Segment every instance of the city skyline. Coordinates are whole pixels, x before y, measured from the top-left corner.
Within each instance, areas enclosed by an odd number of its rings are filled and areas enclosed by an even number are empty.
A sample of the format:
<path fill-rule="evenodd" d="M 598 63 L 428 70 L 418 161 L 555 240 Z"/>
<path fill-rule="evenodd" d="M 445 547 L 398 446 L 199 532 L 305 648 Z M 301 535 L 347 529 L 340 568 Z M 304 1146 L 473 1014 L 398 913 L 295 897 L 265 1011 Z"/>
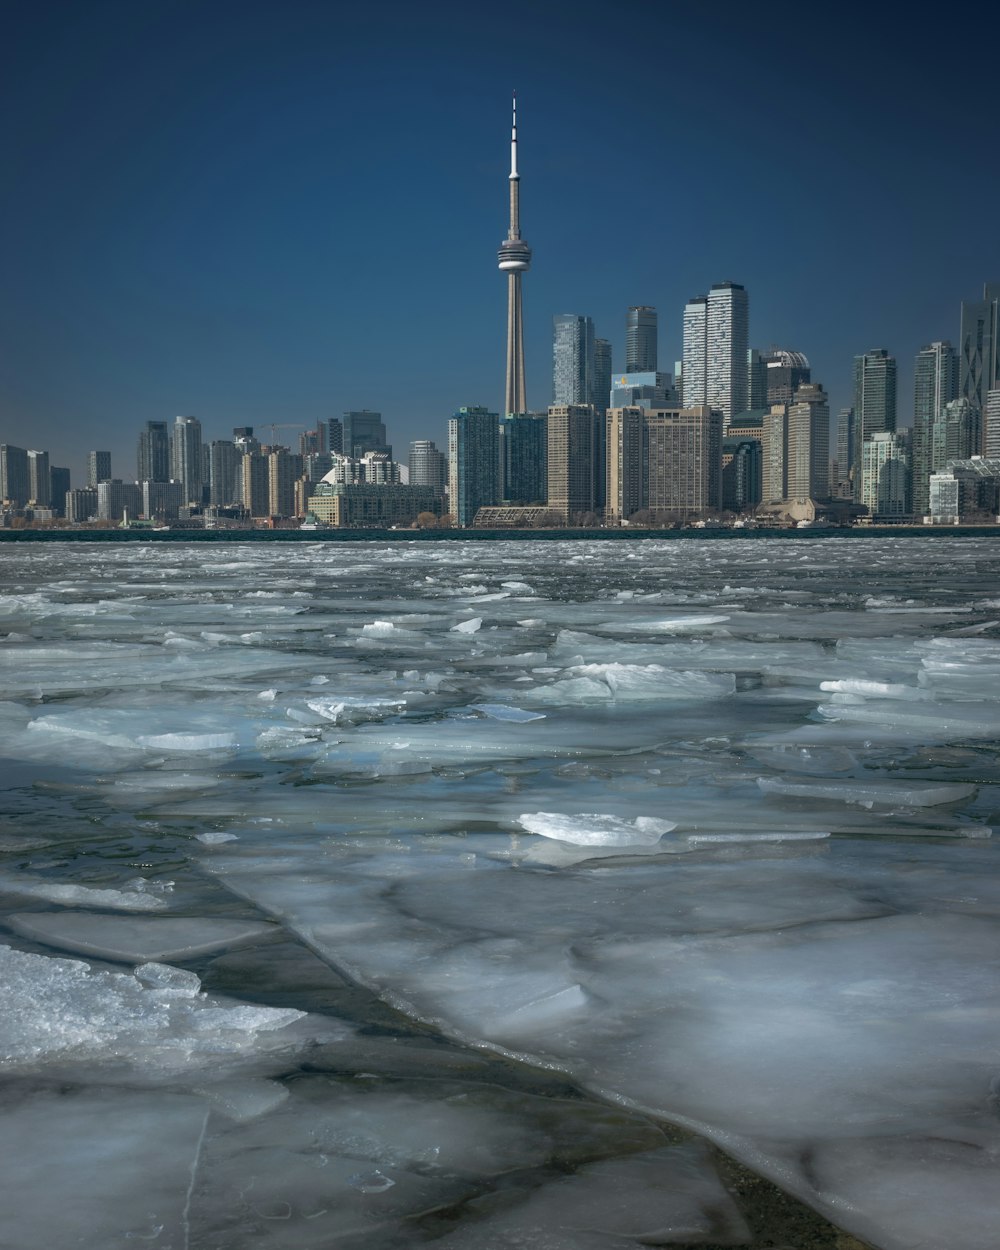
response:
<path fill-rule="evenodd" d="M 15 8 L 1 86 L 12 157 L 5 171 L 10 224 L 0 370 L 0 439 L 45 448 L 81 482 L 88 449 L 110 447 L 116 465 L 132 463 L 137 429 L 191 413 L 216 437 L 237 424 L 310 426 L 344 410 L 378 408 L 400 445 L 423 436 L 444 444 L 448 416 L 462 405 L 504 406 L 504 302 L 488 260 L 503 222 L 495 191 L 505 166 L 503 135 L 515 63 L 532 130 L 524 165 L 536 261 L 525 306 L 527 408 L 544 408 L 550 387 L 551 316 L 568 309 L 593 320 L 596 335 L 612 341 L 616 372 L 625 364 L 625 310 L 646 305 L 659 309 L 659 358 L 668 372 L 681 353 L 681 309 L 693 293 L 728 278 L 745 286 L 754 301 L 750 345 L 804 351 L 836 411 L 851 402 L 853 358 L 883 345 L 900 361 L 899 424 L 912 420 L 912 359 L 928 341 L 960 341 L 959 302 L 974 300 L 1000 270 L 995 239 L 968 227 L 970 202 L 994 203 L 999 180 L 968 117 L 990 116 L 987 76 L 974 72 L 955 32 L 942 30 L 932 50 L 888 13 L 866 10 L 866 41 L 852 40 L 844 11 L 792 24 L 779 4 L 765 25 L 730 5 L 722 23 L 679 6 L 642 7 L 644 42 L 670 47 L 670 88 L 638 72 L 624 94 L 605 81 L 607 43 L 579 6 L 545 5 L 515 60 L 484 17 L 441 4 L 415 14 L 391 3 L 382 19 L 315 6 L 152 4 L 140 12 L 115 0 L 77 11 L 55 4 Z M 961 197 L 947 175 L 928 183 L 919 156 L 936 135 L 974 179 Z M 927 250 L 918 242 L 932 229 L 948 246 Z M 774 189 L 773 146 L 780 148 L 781 193 Z M 362 55 L 378 29 L 379 58 Z"/>

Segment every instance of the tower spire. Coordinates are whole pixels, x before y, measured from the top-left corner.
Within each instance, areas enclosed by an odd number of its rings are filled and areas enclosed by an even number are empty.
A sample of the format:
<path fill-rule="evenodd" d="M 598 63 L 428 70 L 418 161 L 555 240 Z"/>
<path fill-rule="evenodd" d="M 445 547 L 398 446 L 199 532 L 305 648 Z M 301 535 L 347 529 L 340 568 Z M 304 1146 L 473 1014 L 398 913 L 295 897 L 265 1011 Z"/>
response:
<path fill-rule="evenodd" d="M 530 267 L 531 251 L 520 235 L 519 214 L 519 187 L 520 177 L 517 164 L 517 123 L 515 94 L 512 101 L 511 166 L 509 178 L 509 227 L 506 240 L 502 243 L 498 255 L 499 269 L 508 276 L 508 300 L 505 414 L 522 413 L 526 411 L 526 395 L 524 367 L 521 276 Z"/>

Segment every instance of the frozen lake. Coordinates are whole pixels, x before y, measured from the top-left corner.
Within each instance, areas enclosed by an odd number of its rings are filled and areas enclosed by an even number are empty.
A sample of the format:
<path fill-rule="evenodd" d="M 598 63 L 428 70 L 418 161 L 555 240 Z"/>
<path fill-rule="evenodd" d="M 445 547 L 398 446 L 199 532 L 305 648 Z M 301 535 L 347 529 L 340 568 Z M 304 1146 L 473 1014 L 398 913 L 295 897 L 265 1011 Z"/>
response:
<path fill-rule="evenodd" d="M 1000 883 L 994 829 L 1000 822 L 1000 541 L 926 538 L 186 545 L 16 544 L 0 549 L 0 962 L 4 981 L 0 1246 L 212 1250 L 633 1250 L 650 1245 L 897 1249 L 995 1250 L 1000 1219 Z"/>

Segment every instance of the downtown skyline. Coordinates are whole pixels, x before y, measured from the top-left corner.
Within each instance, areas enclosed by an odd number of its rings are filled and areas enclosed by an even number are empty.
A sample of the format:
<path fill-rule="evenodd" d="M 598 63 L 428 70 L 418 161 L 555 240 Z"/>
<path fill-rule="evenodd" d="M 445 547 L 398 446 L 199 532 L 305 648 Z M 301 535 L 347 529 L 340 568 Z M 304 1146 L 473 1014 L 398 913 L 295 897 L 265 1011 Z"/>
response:
<path fill-rule="evenodd" d="M 530 19 L 530 44 L 514 67 L 485 21 L 444 5 L 426 10 L 422 27 L 392 5 L 376 58 L 358 57 L 374 29 L 370 19 L 310 4 L 245 6 L 233 31 L 224 20 L 231 6 L 151 5 L 142 16 L 120 4 L 96 4 L 83 13 L 61 5 L 19 10 L 2 97 L 19 123 L 6 175 L 15 247 L 6 258 L 0 377 L 0 440 L 65 451 L 78 482 L 88 449 L 110 447 L 117 464 L 130 464 L 143 423 L 194 413 L 212 437 L 241 424 L 314 423 L 349 409 L 378 408 L 400 445 L 427 436 L 444 445 L 447 418 L 463 404 L 503 410 L 505 301 L 492 260 L 507 213 L 500 197 L 512 85 L 522 109 L 520 171 L 535 260 L 523 302 L 528 409 L 550 402 L 552 316 L 588 315 L 623 369 L 626 309 L 644 304 L 658 308 L 660 369 L 680 358 L 683 305 L 695 294 L 728 279 L 751 292 L 750 346 L 806 352 L 835 412 L 851 402 L 853 358 L 882 346 L 900 361 L 899 423 L 912 420 L 913 358 L 927 342 L 958 339 L 958 309 L 1000 271 L 996 242 L 971 206 L 995 202 L 998 174 L 981 158 L 964 200 L 949 173 L 926 184 L 919 145 L 953 140 L 952 169 L 979 146 L 960 124 L 987 87 L 974 73 L 967 83 L 947 54 L 949 33 L 936 40 L 933 76 L 920 78 L 930 52 L 884 15 L 867 13 L 868 44 L 856 48 L 824 17 L 794 35 L 777 12 L 763 31 L 732 9 L 725 30 L 680 6 L 629 8 L 646 22 L 636 64 L 660 39 L 672 72 L 654 84 L 638 70 L 627 91 L 591 70 L 618 53 L 586 28 L 590 9 L 546 6 Z M 762 72 L 751 88 L 732 71 L 756 52 Z M 876 48 L 895 50 L 874 75 Z"/>

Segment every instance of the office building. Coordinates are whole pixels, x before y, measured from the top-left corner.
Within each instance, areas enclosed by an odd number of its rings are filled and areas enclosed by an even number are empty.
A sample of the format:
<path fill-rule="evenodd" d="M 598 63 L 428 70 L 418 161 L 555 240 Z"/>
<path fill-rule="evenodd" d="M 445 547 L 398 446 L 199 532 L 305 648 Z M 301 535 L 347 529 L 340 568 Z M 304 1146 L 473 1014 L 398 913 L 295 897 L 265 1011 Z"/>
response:
<path fill-rule="evenodd" d="M 448 465 L 449 471 L 449 508 L 457 526 L 471 527 L 479 507 L 498 505 L 499 499 L 499 415 L 481 406 L 461 407 L 449 421 Z"/>
<path fill-rule="evenodd" d="M 507 275 L 508 293 L 507 339 L 504 410 L 506 414 L 526 412 L 527 408 L 523 338 L 522 275 L 530 268 L 531 250 L 520 234 L 519 213 L 519 176 L 517 160 L 516 98 L 513 105 L 510 162 L 511 166 L 508 179 L 509 221 L 508 233 L 498 252 L 498 268 Z"/>
<path fill-rule="evenodd" d="M 979 449 L 982 443 L 981 428 L 981 414 L 968 399 L 963 397 L 949 401 L 943 406 L 932 426 L 930 439 L 929 468 L 927 488 L 929 497 L 929 475 L 945 467 L 948 462 L 968 459 L 980 453 Z M 925 514 L 914 507 L 918 515 Z"/>
<path fill-rule="evenodd" d="M 139 436 L 137 451 L 137 477 L 138 481 L 165 482 L 170 480 L 170 446 L 167 422 L 147 421 Z"/>
<path fill-rule="evenodd" d="M 27 453 L 28 471 L 28 499 L 31 504 L 39 508 L 51 508 L 51 472 L 48 452 L 28 449 Z"/>
<path fill-rule="evenodd" d="M 88 488 L 95 488 L 99 482 L 111 479 L 111 451 L 89 451 L 88 456 Z"/>
<path fill-rule="evenodd" d="M 409 477 L 409 484 L 416 486 L 428 486 L 439 489 L 443 492 L 447 489 L 447 456 L 437 448 L 433 440 L 415 440 L 410 443 L 408 463 Z"/>
<path fill-rule="evenodd" d="M 875 431 L 862 444 L 862 503 L 874 518 L 901 519 L 911 514 L 910 477 L 910 430 L 897 431 Z"/>
<path fill-rule="evenodd" d="M 500 498 L 508 505 L 528 505 L 544 503 L 547 497 L 547 413 L 529 413 L 525 414 L 510 414 L 499 421 Z"/>
<path fill-rule="evenodd" d="M 749 349 L 747 361 L 748 375 L 748 410 L 766 408 L 768 401 L 767 397 L 768 389 L 767 359 L 758 349 Z"/>
<path fill-rule="evenodd" d="M 186 505 L 200 507 L 203 501 L 204 487 L 206 483 L 203 468 L 202 435 L 201 421 L 192 416 L 176 416 L 171 438 L 171 479 L 182 483 Z"/>
<path fill-rule="evenodd" d="M 635 306 L 628 309 L 626 321 L 626 352 L 625 373 L 645 373 L 657 371 L 658 345 L 657 313 L 655 307 L 647 306 Z"/>
<path fill-rule="evenodd" d="M 806 383 L 799 387 L 787 409 L 787 442 L 786 497 L 795 500 L 827 500 L 830 495 L 829 470 L 829 426 L 830 418 L 828 398 L 821 385 Z"/>
<path fill-rule="evenodd" d="M 595 389 L 595 340 L 593 323 L 590 317 L 573 314 L 557 314 L 553 319 L 553 404 L 557 406 L 593 404 Z"/>
<path fill-rule="evenodd" d="M 594 472 L 595 413 L 591 404 L 555 404 L 548 409 L 547 426 L 547 500 L 549 509 L 558 513 L 570 523 L 575 523 L 595 509 Z"/>
<path fill-rule="evenodd" d="M 772 348 L 762 356 L 765 371 L 766 389 L 765 404 L 769 406 L 780 403 L 790 404 L 799 387 L 811 383 L 811 368 L 808 359 L 803 353 L 784 349 Z"/>
<path fill-rule="evenodd" d="M 369 451 L 383 451 L 391 458 L 393 449 L 387 442 L 385 425 L 379 412 L 366 410 L 344 412 L 342 424 L 342 453 L 358 459 Z M 334 450 L 333 443 L 334 430 L 329 431 L 331 438 L 330 450 Z"/>
<path fill-rule="evenodd" d="M 896 429 L 896 360 L 884 349 L 875 349 L 854 358 L 854 446 L 852 460 L 854 472 L 854 497 L 856 502 L 864 503 L 866 491 L 863 476 L 863 446 L 875 433 L 893 433 Z"/>
<path fill-rule="evenodd" d="M 945 406 L 957 397 L 959 384 L 958 356 L 949 342 L 935 342 L 921 348 L 915 362 L 914 411 L 912 442 L 912 508 L 917 517 L 927 514 L 929 507 L 929 480 L 931 473 L 944 466 L 948 456 L 938 460 L 937 452 L 932 452 L 932 438 L 935 425 L 940 419 Z"/>
<path fill-rule="evenodd" d="M 969 400 L 980 413 L 985 413 L 989 390 L 1000 388 L 1000 283 L 986 283 L 981 301 L 962 301 L 959 352 L 959 395 Z"/>
<path fill-rule="evenodd" d="M 612 349 L 611 344 L 607 339 L 595 338 L 594 343 L 594 394 L 593 401 L 595 409 L 602 417 L 606 412 L 609 405 L 613 374 L 612 369 Z"/>
<path fill-rule="evenodd" d="M 670 373 L 649 373 L 613 374 L 610 395 L 610 407 L 629 407 L 633 406 L 655 408 L 663 408 L 677 405 L 678 401 Z"/>

